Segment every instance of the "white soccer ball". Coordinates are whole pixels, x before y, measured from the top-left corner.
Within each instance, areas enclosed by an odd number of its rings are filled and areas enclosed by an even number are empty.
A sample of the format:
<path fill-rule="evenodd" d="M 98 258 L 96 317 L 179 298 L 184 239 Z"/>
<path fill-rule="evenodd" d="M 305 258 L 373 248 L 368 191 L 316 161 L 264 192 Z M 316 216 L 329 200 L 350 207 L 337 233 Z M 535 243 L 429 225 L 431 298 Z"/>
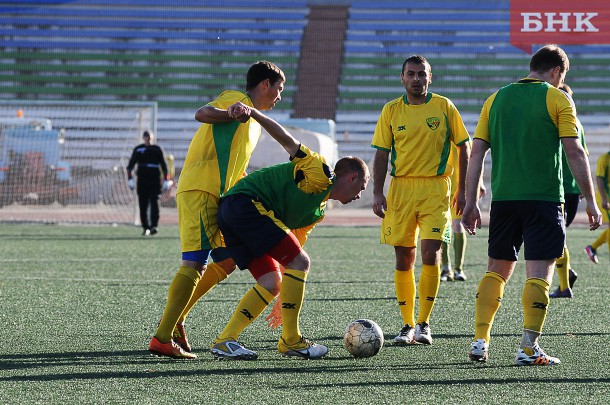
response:
<path fill-rule="evenodd" d="M 374 356 L 380 351 L 384 343 L 383 331 L 381 329 L 374 321 L 366 319 L 360 319 L 352 322 L 347 326 L 344 337 L 344 345 L 349 353 L 358 358 L 365 358 Z"/>

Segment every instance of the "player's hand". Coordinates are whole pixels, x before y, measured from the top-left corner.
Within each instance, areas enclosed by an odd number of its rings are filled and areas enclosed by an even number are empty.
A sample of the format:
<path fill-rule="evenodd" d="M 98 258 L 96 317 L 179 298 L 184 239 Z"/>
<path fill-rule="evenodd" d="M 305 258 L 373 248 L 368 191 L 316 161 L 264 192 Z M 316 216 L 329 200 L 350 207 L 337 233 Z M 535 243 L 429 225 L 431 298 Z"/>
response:
<path fill-rule="evenodd" d="M 240 102 L 237 102 L 229 107 L 227 110 L 228 115 L 235 120 L 243 123 L 247 122 L 250 118 L 252 111 L 250 107 Z"/>
<path fill-rule="evenodd" d="M 378 217 L 383 218 L 385 217 L 385 211 L 387 211 L 387 204 L 386 197 L 382 194 L 380 195 L 375 195 L 374 194 L 372 207 L 373 211 Z"/>
<path fill-rule="evenodd" d="M 464 227 L 469 235 L 476 235 L 476 229 L 481 229 L 481 221 L 480 210 L 477 204 L 467 204 L 463 212 L 461 222 Z"/>
<path fill-rule="evenodd" d="M 486 195 L 487 191 L 487 190 L 484 184 L 481 182 L 479 189 L 479 198 L 481 198 Z"/>
<path fill-rule="evenodd" d="M 128 179 L 128 185 L 130 189 L 130 190 L 134 190 L 135 186 L 134 181 L 133 179 Z"/>
<path fill-rule="evenodd" d="M 451 205 L 452 206 L 450 207 L 455 209 L 456 215 L 460 216 L 464 214 L 463 213 L 465 205 L 465 197 L 464 193 L 459 191 L 454 194 Z"/>
<path fill-rule="evenodd" d="M 278 298 L 273 307 L 271 313 L 264 319 L 268 322 L 268 326 L 273 329 L 275 329 L 280 326 L 282 325 L 281 302 L 281 301 L 278 296 Z"/>
<path fill-rule="evenodd" d="M 592 231 L 600 227 L 602 223 L 602 215 L 598 208 L 595 202 L 590 203 L 588 201 L 586 207 L 586 212 L 589 220 L 590 230 Z"/>

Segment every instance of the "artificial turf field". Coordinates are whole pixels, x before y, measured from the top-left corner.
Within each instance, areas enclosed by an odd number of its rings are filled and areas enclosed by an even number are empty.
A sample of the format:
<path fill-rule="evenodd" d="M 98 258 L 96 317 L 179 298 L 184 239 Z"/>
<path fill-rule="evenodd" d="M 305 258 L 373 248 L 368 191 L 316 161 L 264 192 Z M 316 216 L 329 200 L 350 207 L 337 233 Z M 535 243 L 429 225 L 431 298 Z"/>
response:
<path fill-rule="evenodd" d="M 327 358 L 308 361 L 281 357 L 275 348 L 280 331 L 268 329 L 264 320 L 270 309 L 240 336 L 243 343 L 260 354 L 257 361 L 218 361 L 207 352 L 211 340 L 222 329 L 243 293 L 254 283 L 248 272 L 236 272 L 202 299 L 187 320 L 190 341 L 199 358 L 190 362 L 150 356 L 146 348 L 164 307 L 168 285 L 179 265 L 180 247 L 176 227 L 163 227 L 158 235 L 144 239 L 135 227 L 80 227 L 47 225 L 1 224 L 0 239 L 0 403 L 166 403 L 249 404 L 454 403 L 610 403 L 610 327 L 609 322 L 610 260 L 605 246 L 600 249 L 600 265 L 592 264 L 581 249 L 598 235 L 583 228 L 568 228 L 572 267 L 579 273 L 574 299 L 552 299 L 541 343 L 546 352 L 561 359 L 562 365 L 551 367 L 514 367 L 513 358 L 521 337 L 521 295 L 525 267 L 521 260 L 506 289 L 504 300 L 494 325 L 488 364 L 473 364 L 466 358 L 473 332 L 474 300 L 478 281 L 486 269 L 486 229 L 468 239 L 465 282 L 442 283 L 431 321 L 433 345 L 397 347 L 390 342 L 402 326 L 393 288 L 393 249 L 378 243 L 378 227 L 317 227 L 305 247 L 313 261 L 300 322 L 304 335 L 331 348 Z M 377 356 L 367 359 L 352 359 L 342 346 L 342 335 L 348 322 L 363 317 L 376 321 L 385 332 L 386 344 Z M 551 290 L 559 285 L 555 277 Z"/>

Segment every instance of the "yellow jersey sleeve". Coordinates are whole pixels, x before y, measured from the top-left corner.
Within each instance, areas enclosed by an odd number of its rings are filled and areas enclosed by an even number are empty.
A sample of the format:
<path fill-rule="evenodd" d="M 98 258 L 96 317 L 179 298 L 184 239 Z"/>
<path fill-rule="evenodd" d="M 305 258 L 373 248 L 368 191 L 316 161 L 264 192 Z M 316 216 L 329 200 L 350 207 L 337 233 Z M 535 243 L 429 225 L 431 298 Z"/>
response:
<path fill-rule="evenodd" d="M 334 173 L 326 163 L 325 158 L 319 154 L 310 150 L 310 149 L 301 143 L 299 150 L 291 161 L 295 164 L 295 179 L 299 188 L 304 192 L 310 194 L 318 194 L 328 189 L 332 183 Z"/>
<path fill-rule="evenodd" d="M 491 106 L 498 92 L 495 92 L 485 101 L 480 114 L 479 120 L 477 124 L 473 138 L 478 139 L 484 140 L 485 142 L 490 143 L 489 121 L 489 117 Z"/>
<path fill-rule="evenodd" d="M 576 112 L 573 105 L 565 94 L 560 90 L 554 87 L 550 87 L 547 92 L 546 102 L 549 114 L 553 122 L 558 129 L 559 134 L 559 138 L 568 137 L 578 137 L 578 126 L 576 120 Z"/>

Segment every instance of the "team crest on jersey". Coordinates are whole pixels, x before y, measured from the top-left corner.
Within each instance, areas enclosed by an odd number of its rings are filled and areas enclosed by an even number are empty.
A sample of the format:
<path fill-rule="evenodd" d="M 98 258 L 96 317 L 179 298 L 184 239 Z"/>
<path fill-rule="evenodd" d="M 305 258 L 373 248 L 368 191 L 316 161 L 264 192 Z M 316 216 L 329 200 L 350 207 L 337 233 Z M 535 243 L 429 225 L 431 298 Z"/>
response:
<path fill-rule="evenodd" d="M 441 121 L 440 118 L 435 117 L 431 117 L 426 119 L 426 124 L 427 122 L 428 127 L 434 130 L 438 128 L 439 126 Z"/>

